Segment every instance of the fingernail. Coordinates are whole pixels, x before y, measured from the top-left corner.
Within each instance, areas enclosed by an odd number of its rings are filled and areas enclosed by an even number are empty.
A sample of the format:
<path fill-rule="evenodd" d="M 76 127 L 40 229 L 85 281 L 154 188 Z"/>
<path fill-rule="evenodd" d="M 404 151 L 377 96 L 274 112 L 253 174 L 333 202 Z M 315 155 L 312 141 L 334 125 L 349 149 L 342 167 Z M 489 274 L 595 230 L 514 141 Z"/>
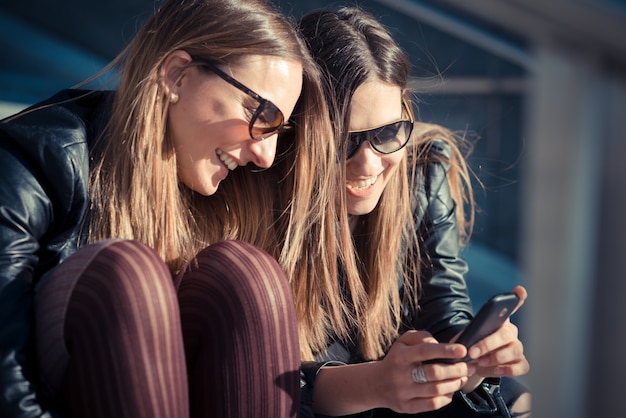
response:
<path fill-rule="evenodd" d="M 481 352 L 479 348 L 478 347 L 474 347 L 470 349 L 468 353 L 471 358 L 474 359 L 479 358 L 481 354 Z"/>

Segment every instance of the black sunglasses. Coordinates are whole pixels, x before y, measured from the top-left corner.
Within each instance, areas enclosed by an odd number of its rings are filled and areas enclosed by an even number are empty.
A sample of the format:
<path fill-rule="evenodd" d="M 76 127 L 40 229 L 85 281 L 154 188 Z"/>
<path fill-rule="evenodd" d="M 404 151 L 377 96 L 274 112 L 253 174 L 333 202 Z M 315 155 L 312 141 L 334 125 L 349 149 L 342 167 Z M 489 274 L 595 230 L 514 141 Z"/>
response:
<path fill-rule="evenodd" d="M 349 159 L 357 153 L 360 147 L 364 142 L 369 141 L 373 149 L 382 154 L 389 154 L 397 151 L 403 148 L 408 143 L 413 127 L 414 119 L 410 107 L 404 99 L 402 102 L 404 114 L 405 112 L 409 119 L 403 119 L 365 130 L 349 131 L 346 149 L 346 159 Z"/>
<path fill-rule="evenodd" d="M 282 130 L 291 127 L 285 124 L 284 116 L 280 109 L 269 100 L 264 98 L 211 63 L 203 59 L 194 57 L 192 60 L 196 64 L 208 69 L 230 84 L 247 94 L 258 102 L 258 105 L 250 117 L 249 128 L 249 134 L 252 139 L 257 140 L 262 140 Z"/>

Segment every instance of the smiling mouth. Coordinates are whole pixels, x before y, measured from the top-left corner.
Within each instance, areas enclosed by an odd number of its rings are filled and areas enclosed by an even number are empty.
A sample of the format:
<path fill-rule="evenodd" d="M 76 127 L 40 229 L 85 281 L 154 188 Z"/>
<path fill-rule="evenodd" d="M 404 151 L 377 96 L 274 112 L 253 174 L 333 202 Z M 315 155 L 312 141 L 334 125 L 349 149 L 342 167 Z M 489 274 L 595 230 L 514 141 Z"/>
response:
<path fill-rule="evenodd" d="M 375 184 L 378 178 L 378 176 L 374 177 L 372 177 L 367 179 L 361 180 L 348 180 L 346 181 L 346 185 L 348 189 L 357 190 L 363 190 L 368 188 Z"/>
<path fill-rule="evenodd" d="M 217 149 L 216 152 L 219 158 L 230 171 L 233 171 L 236 167 L 237 169 L 238 165 L 234 160 L 233 158 L 224 153 L 221 149 Z"/>

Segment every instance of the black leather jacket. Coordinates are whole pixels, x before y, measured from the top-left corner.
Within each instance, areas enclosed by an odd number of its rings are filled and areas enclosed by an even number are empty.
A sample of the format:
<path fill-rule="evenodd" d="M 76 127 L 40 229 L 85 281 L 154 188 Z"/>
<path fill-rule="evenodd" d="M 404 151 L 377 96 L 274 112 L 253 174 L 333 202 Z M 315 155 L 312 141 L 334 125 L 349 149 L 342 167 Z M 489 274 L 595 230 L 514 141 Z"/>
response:
<path fill-rule="evenodd" d="M 440 341 L 448 341 L 465 327 L 473 316 L 473 312 L 465 279 L 468 269 L 467 264 L 460 254 L 457 225 L 455 215 L 455 205 L 450 194 L 449 184 L 446 177 L 448 166 L 444 163 L 429 163 L 424 169 L 420 184 L 413 203 L 415 224 L 418 229 L 418 236 L 423 238 L 420 254 L 425 263 L 422 269 L 422 290 L 419 301 L 420 307 L 419 313 L 407 313 L 411 316 L 405 322 L 411 323 L 414 329 L 423 329 L 428 331 Z M 450 157 L 449 145 L 441 141 L 434 141 L 431 148 L 431 153 L 438 153 L 448 158 Z"/>
<path fill-rule="evenodd" d="M 446 176 L 448 166 L 442 162 L 433 162 L 424 167 L 413 202 L 415 226 L 423 240 L 420 250 L 421 256 L 426 262 L 422 269 L 422 289 L 419 302 L 420 306 L 419 312 L 404 311 L 402 332 L 410 329 L 427 330 L 440 341 L 448 341 L 465 327 L 472 317 L 472 308 L 465 279 L 468 265 L 460 255 L 457 225 L 455 215 L 455 205 L 450 194 L 449 186 Z M 301 384 L 303 404 L 301 410 L 301 416 L 312 416 L 307 404 L 311 401 L 315 378 L 320 368 L 328 364 L 349 364 L 363 361 L 358 352 L 358 347 L 354 344 L 334 342 L 323 355 L 318 356 L 315 361 L 302 363 Z M 450 157 L 450 147 L 442 141 L 434 141 L 430 152 Z"/>
<path fill-rule="evenodd" d="M 89 166 L 89 144 L 99 130 L 110 94 L 101 92 L 90 94 L 78 100 L 66 100 L 86 93 L 78 91 L 63 91 L 44 103 L 63 103 L 41 108 L 13 120 L 0 122 L 0 170 L 2 177 L 0 184 L 0 417 L 53 417 L 50 406 L 38 391 L 38 376 L 33 343 L 33 288 L 44 273 L 74 252 L 79 245 L 79 232 L 88 204 L 87 186 Z"/>

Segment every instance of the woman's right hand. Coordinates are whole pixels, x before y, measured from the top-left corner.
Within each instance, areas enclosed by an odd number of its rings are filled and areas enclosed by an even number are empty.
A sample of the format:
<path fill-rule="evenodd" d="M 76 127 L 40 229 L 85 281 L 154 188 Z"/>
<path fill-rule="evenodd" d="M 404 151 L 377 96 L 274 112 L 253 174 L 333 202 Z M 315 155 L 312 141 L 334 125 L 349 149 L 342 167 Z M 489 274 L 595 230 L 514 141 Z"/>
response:
<path fill-rule="evenodd" d="M 425 331 L 408 331 L 399 337 L 383 360 L 377 362 L 377 389 L 384 402 L 383 406 L 401 413 L 415 413 L 439 409 L 451 402 L 454 392 L 460 390 L 474 372 L 474 365 L 463 362 L 458 362 L 454 364 L 423 364 L 424 361 L 440 358 L 462 359 L 467 353 L 466 348 L 459 344 L 450 344 L 440 343 L 429 333 Z"/>
<path fill-rule="evenodd" d="M 313 392 L 313 408 L 316 414 L 335 416 L 349 415 L 377 408 L 388 408 L 401 413 L 416 413 L 439 409 L 451 402 L 453 394 L 467 382 L 468 376 L 475 373 L 475 366 L 464 362 L 453 364 L 422 364 L 428 360 L 443 358 L 463 359 L 467 353 L 466 348 L 459 344 L 438 343 L 427 331 L 409 331 L 400 336 L 382 360 L 341 366 L 323 367 L 317 375 Z M 420 382 L 420 377 L 426 380 Z"/>

